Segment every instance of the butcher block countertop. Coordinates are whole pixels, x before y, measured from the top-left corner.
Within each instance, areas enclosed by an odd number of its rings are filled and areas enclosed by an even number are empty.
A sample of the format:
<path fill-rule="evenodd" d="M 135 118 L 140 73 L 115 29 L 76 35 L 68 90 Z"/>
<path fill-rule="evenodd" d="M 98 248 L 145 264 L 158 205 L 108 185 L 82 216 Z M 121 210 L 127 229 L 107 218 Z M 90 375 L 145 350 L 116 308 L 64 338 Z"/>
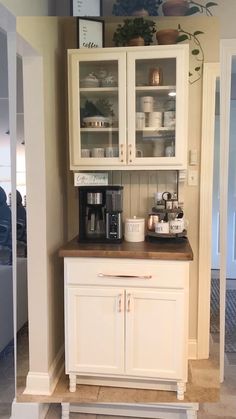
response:
<path fill-rule="evenodd" d="M 193 260 L 193 253 L 188 238 L 175 240 L 163 239 L 153 242 L 143 242 L 133 243 L 124 241 L 120 244 L 100 243 L 79 243 L 77 237 L 69 242 L 59 250 L 59 257 L 89 257 L 112 258 L 148 259 L 165 260 L 170 260 L 189 261 Z"/>

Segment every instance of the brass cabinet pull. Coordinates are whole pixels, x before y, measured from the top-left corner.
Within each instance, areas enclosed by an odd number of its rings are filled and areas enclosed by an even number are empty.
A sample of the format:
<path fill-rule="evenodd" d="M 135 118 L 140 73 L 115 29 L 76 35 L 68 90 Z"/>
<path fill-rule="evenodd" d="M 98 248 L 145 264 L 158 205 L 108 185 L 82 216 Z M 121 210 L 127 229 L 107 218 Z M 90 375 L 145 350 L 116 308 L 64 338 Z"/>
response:
<path fill-rule="evenodd" d="M 131 310 L 131 294 L 128 294 L 127 297 L 127 312 L 130 312 Z"/>
<path fill-rule="evenodd" d="M 117 274 L 110 274 L 98 273 L 97 275 L 98 277 L 107 278 L 113 278 L 130 279 L 143 279 L 147 280 L 152 278 L 152 275 L 135 275 Z"/>
<path fill-rule="evenodd" d="M 119 294 L 118 299 L 118 312 L 121 312 L 122 310 L 122 294 Z"/>

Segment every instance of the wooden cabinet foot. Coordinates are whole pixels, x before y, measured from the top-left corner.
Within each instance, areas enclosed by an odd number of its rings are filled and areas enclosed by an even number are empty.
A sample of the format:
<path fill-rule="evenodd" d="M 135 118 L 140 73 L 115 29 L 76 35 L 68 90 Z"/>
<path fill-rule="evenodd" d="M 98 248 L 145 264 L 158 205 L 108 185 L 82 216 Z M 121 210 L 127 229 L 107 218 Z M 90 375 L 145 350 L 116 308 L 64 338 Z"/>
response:
<path fill-rule="evenodd" d="M 76 392 L 76 374 L 69 374 L 69 391 L 72 392 Z"/>
<path fill-rule="evenodd" d="M 68 403 L 61 403 L 61 419 L 69 419 L 69 408 L 70 404 Z"/>
<path fill-rule="evenodd" d="M 185 400 L 184 399 L 184 394 L 186 390 L 186 384 L 183 382 L 178 382 L 177 385 L 177 399 L 181 401 Z"/>

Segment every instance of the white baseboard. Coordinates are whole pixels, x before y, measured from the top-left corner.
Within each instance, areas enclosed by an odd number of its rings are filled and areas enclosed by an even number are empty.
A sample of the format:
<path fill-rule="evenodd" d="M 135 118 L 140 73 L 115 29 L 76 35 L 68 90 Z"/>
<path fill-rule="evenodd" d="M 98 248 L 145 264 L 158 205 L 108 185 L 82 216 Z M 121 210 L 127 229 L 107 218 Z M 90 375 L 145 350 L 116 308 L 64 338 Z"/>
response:
<path fill-rule="evenodd" d="M 48 373 L 45 373 L 29 371 L 27 377 L 27 381 L 26 388 L 23 394 L 38 395 L 51 395 L 53 392 L 57 384 L 63 370 L 64 366 L 64 344 L 60 349 L 50 368 Z M 197 359 L 197 339 L 190 339 L 188 343 L 188 359 Z"/>
<path fill-rule="evenodd" d="M 12 404 L 12 408 L 11 417 L 10 419 L 45 419 L 50 405 L 49 404 L 33 403 L 21 403 L 17 402 L 14 400 Z"/>
<path fill-rule="evenodd" d="M 56 386 L 64 368 L 64 344 L 60 349 L 51 366 L 48 372 L 49 373 L 45 373 L 30 371 L 27 376 L 26 388 L 23 394 L 38 395 L 51 395 L 53 392 Z"/>
<path fill-rule="evenodd" d="M 109 403 L 85 403 L 81 404 L 71 404 L 68 406 L 70 412 L 77 413 L 95 414 L 120 416 L 129 417 L 149 418 L 170 419 L 184 419 L 188 418 L 191 411 L 192 417 L 196 417 L 199 405 L 195 403 L 191 404 L 190 403 L 186 404 L 163 403 L 157 404 L 131 404 Z"/>
<path fill-rule="evenodd" d="M 196 360 L 197 358 L 197 340 L 195 339 L 189 339 L 188 346 L 188 359 L 192 360 Z"/>

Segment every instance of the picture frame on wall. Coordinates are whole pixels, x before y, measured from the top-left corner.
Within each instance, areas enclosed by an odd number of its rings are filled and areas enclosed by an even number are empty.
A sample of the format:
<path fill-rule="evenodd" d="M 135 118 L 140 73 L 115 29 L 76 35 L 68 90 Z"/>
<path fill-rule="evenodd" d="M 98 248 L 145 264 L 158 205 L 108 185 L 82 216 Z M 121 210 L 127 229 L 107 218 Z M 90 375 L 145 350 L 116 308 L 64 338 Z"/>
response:
<path fill-rule="evenodd" d="M 104 22 L 103 20 L 83 18 L 78 18 L 77 21 L 77 47 L 82 49 L 85 48 L 103 48 L 104 46 Z"/>
<path fill-rule="evenodd" d="M 71 8 L 70 15 L 73 16 L 84 16 L 97 17 L 102 16 L 102 0 L 70 0 L 70 10 Z"/>

